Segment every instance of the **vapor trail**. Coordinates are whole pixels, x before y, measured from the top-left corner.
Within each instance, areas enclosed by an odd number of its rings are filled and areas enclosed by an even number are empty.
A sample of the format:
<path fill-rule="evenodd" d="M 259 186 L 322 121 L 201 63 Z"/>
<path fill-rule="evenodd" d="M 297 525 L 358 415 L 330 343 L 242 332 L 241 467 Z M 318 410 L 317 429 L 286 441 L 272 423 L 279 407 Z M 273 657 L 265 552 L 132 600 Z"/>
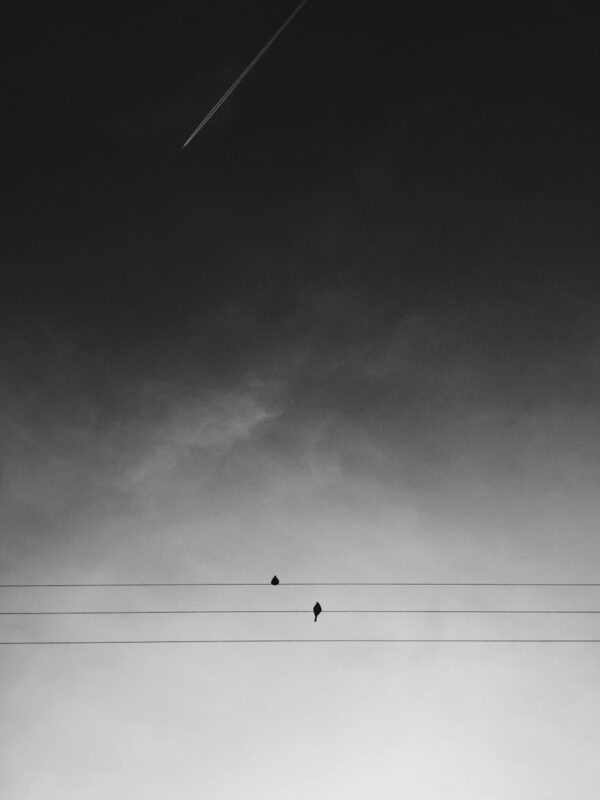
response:
<path fill-rule="evenodd" d="M 195 137 L 214 115 L 265 53 L 284 30 L 299 12 L 308 0 L 302 0 L 295 9 L 253 59 L 220 99 L 211 109 L 184 143 L 182 149 L 188 146 Z"/>

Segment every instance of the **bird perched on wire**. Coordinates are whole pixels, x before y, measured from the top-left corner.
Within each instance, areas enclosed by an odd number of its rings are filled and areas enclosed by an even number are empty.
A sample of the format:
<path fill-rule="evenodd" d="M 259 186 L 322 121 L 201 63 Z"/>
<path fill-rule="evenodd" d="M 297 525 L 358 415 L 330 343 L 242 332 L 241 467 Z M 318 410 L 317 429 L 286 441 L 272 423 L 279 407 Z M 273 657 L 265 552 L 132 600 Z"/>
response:
<path fill-rule="evenodd" d="M 280 581 L 276 575 L 275 574 L 271 580 L 271 584 L 274 586 L 278 585 Z"/>
<path fill-rule="evenodd" d="M 322 612 L 322 608 L 319 602 L 316 602 L 313 608 L 314 616 L 314 620 L 316 623 L 318 615 Z"/>

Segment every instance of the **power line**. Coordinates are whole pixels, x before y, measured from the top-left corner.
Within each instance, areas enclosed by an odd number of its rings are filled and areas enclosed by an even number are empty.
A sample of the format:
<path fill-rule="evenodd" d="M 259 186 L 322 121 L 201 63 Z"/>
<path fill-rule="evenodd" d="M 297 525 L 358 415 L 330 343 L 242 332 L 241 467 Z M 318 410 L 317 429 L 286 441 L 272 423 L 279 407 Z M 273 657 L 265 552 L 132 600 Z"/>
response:
<path fill-rule="evenodd" d="M 566 582 L 335 582 L 289 583 L 283 582 L 279 585 L 288 586 L 336 586 L 391 587 L 395 586 L 404 587 L 600 587 L 600 583 Z"/>
<path fill-rule="evenodd" d="M 325 639 L 273 639 L 168 639 L 124 640 L 55 640 L 0 641 L 0 646 L 42 646 L 49 645 L 53 646 L 98 645 L 141 645 L 208 644 L 309 644 L 344 643 L 417 643 L 428 644 L 432 643 L 463 644 L 600 644 L 600 639 L 561 639 L 523 638 L 519 639 L 509 638 L 347 638 Z"/>
<path fill-rule="evenodd" d="M 94 615 L 98 616 L 111 615 L 189 615 L 246 614 L 312 614 L 311 609 L 268 609 L 264 610 L 246 609 L 217 610 L 213 609 L 198 609 L 164 610 L 69 610 L 47 611 L 1 611 L 0 616 L 59 616 Z M 600 615 L 600 610 L 542 609 L 329 609 L 321 612 L 325 614 L 445 614 L 462 615 L 469 614 L 494 615 Z"/>
<path fill-rule="evenodd" d="M 128 587 L 134 588 L 153 587 L 260 587 L 271 586 L 271 584 L 262 582 L 246 583 L 231 583 L 183 582 L 113 582 L 91 583 L 73 582 L 75 583 L 49 583 L 15 584 L 0 584 L 0 589 L 39 588 L 105 588 Z"/>
<path fill-rule="evenodd" d="M 282 587 L 483 587 L 499 588 L 506 587 L 554 587 L 577 588 L 600 588 L 600 582 L 433 582 L 287 582 L 281 581 L 277 588 Z M 119 587 L 140 588 L 163 587 L 268 587 L 273 589 L 270 582 L 100 582 L 96 583 L 74 582 L 67 583 L 0 584 L 0 589 L 49 588 L 115 588 Z"/>

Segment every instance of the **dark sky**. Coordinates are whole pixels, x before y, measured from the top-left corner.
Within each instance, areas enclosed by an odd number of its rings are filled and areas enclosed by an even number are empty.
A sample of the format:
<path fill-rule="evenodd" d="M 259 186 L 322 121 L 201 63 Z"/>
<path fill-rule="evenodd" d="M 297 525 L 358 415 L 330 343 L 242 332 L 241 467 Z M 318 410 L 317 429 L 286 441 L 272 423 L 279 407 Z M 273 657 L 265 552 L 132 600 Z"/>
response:
<path fill-rule="evenodd" d="M 432 312 L 453 307 L 493 349 L 534 338 L 539 348 L 573 335 L 586 321 L 594 283 L 598 123 L 594 79 L 599 63 L 589 23 L 549 11 L 527 16 L 400 10 L 393 6 L 311 2 L 188 150 L 181 152 L 181 143 L 287 14 L 285 3 L 150 4 L 140 13 L 99 7 L 71 13 L 14 4 L 5 29 L 13 44 L 5 70 L 8 89 L 4 182 L 7 188 L 2 260 L 8 265 L 2 295 L 3 326 L 46 322 L 96 349 L 151 348 L 183 333 L 192 317 L 231 303 L 251 307 L 258 327 L 253 336 L 281 336 L 302 292 L 353 288 L 369 303 L 393 303 L 396 312 Z"/>
<path fill-rule="evenodd" d="M 343 442 L 346 424 L 435 471 L 458 457 L 455 442 L 447 451 L 427 441 L 431 425 L 445 438 L 452 422 L 492 413 L 510 421 L 554 402 L 586 410 L 598 400 L 597 182 L 599 126 L 594 85 L 599 61 L 589 19 L 547 10 L 534 15 L 440 12 L 311 1 L 187 150 L 180 149 L 188 135 L 292 9 L 271 3 L 148 4 L 141 13 L 100 5 L 73 12 L 11 3 L 6 24 L 8 40 L 4 219 L 1 358 L 9 419 L 16 408 L 39 430 L 89 414 L 102 429 L 164 411 L 164 402 L 146 399 L 159 384 L 172 400 L 259 385 L 286 422 L 271 446 L 293 450 L 304 424 L 328 420 Z"/>
<path fill-rule="evenodd" d="M 553 402 L 586 408 L 598 400 L 597 196 L 599 121 L 594 83 L 599 61 L 589 19 L 548 10 L 532 15 L 443 12 L 311 1 L 189 148 L 180 149 L 186 137 L 292 9 L 271 3 L 149 4 L 142 13 L 100 6 L 68 12 L 11 3 L 6 28 L 8 34 L 5 193 L 1 306 L 2 360 L 8 406 L 17 409 L 28 396 L 42 427 L 70 416 L 80 402 L 100 425 L 142 416 L 146 385 L 166 385 L 170 397 L 261 384 L 287 421 L 342 420 L 367 431 L 367 436 L 418 452 L 417 460 L 446 461 L 426 440 L 430 423 L 447 433 L 447 421 L 487 413 L 517 415 Z"/>
<path fill-rule="evenodd" d="M 468 408 L 530 409 L 543 400 L 594 402 L 598 394 L 598 354 L 597 195 L 599 129 L 594 81 L 599 61 L 587 19 L 548 10 L 532 15 L 444 12 L 311 1 L 190 147 L 180 150 L 189 133 L 291 10 L 272 3 L 149 4 L 142 13 L 100 6 L 65 12 L 12 3 L 6 28 L 8 34 L 5 194 L 1 306 L 2 362 L 13 399 L 35 386 L 48 416 L 70 396 L 82 395 L 106 421 L 137 410 L 130 397 L 144 381 L 165 381 L 176 393 L 211 381 L 230 388 L 247 379 L 283 384 L 294 409 L 313 417 L 341 412 L 376 430 L 402 406 L 426 419 Z M 401 356 L 393 348 L 407 325 L 414 375 L 381 385 L 348 368 L 323 377 L 345 359 L 387 359 L 387 375 Z M 460 375 L 448 390 L 443 372 L 451 367 Z"/>

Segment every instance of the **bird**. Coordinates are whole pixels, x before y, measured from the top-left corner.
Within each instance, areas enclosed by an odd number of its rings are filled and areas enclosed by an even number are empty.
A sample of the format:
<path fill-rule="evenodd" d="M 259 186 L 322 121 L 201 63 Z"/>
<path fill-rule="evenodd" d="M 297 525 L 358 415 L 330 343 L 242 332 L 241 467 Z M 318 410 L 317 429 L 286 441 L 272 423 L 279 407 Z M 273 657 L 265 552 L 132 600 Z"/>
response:
<path fill-rule="evenodd" d="M 316 623 L 318 615 L 322 612 L 322 608 L 319 602 L 316 602 L 313 608 L 314 616 L 314 620 Z"/>
<path fill-rule="evenodd" d="M 279 584 L 279 580 L 277 576 L 275 574 L 271 580 L 271 584 L 274 586 L 278 585 Z"/>

